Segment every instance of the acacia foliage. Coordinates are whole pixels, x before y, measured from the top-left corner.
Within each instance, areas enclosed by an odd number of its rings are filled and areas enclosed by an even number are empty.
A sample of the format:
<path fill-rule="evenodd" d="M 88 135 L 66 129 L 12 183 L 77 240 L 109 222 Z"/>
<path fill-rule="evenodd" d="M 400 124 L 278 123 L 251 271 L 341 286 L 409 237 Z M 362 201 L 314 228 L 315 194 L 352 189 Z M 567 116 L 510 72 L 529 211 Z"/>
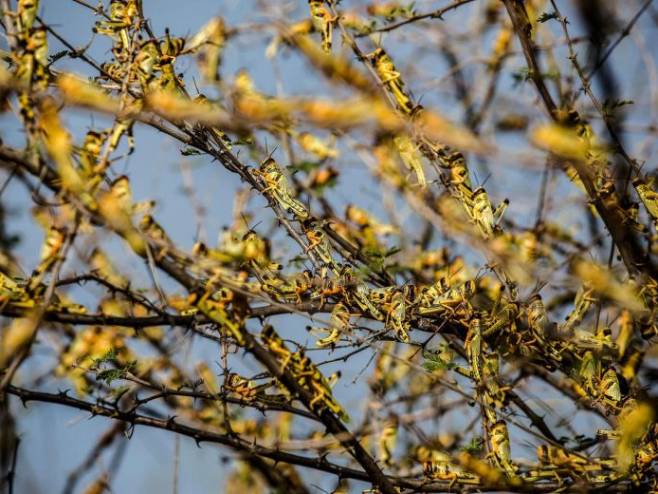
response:
<path fill-rule="evenodd" d="M 39 261 L 29 267 L 20 261 L 31 246 L 2 229 L 0 298 L 3 320 L 0 351 L 3 485 L 10 490 L 17 470 L 16 400 L 77 408 L 114 422 L 66 481 L 69 492 L 102 453 L 121 459 L 123 438 L 144 425 L 228 448 L 236 455 L 223 489 L 310 492 L 315 478 L 333 492 L 552 491 L 654 489 L 657 447 L 652 379 L 658 284 L 655 260 L 658 201 L 650 162 L 655 125 L 645 103 L 655 105 L 655 60 L 646 48 L 656 36 L 642 15 L 656 15 L 647 2 L 610 6 L 602 2 L 460 1 L 434 6 L 387 2 L 364 3 L 311 0 L 288 14 L 270 5 L 252 22 L 234 25 L 214 16 L 192 36 L 151 29 L 148 5 L 136 0 L 113 0 L 95 6 L 80 0 L 74 2 L 94 16 L 88 30 L 111 47 L 100 61 L 68 41 L 67 33 L 40 16 L 38 0 L 1 1 L 7 46 L 0 69 L 0 100 L 7 124 L 24 131 L 24 142 L 0 146 L 5 187 L 26 187 L 31 203 L 12 206 L 29 212 L 44 231 Z M 201 166 L 220 167 L 241 180 L 239 189 L 218 181 L 217 193 L 235 195 L 232 219 L 217 241 L 177 239 L 150 199 L 133 196 L 133 129 L 152 128 Z M 267 91 L 252 76 L 253 66 L 231 71 L 221 62 L 232 44 L 249 35 L 261 39 L 264 60 L 301 62 L 315 92 Z M 652 91 L 630 86 L 628 65 L 613 57 L 630 35 Z M 187 164 L 179 177 L 201 231 L 216 206 L 199 204 Z M 72 111 L 110 122 L 84 130 L 65 124 Z M 111 489 L 113 471 L 99 471 L 86 493 Z M 25 377 L 41 349 L 49 370 L 34 380 Z M 194 341 L 216 357 L 199 358 L 181 343 Z M 74 58 L 85 70 L 74 74 L 59 67 Z M 127 257 L 145 266 L 148 277 L 128 268 Z M 106 238 L 121 239 L 120 247 L 107 246 Z M 638 121 L 627 124 L 625 110 Z"/>

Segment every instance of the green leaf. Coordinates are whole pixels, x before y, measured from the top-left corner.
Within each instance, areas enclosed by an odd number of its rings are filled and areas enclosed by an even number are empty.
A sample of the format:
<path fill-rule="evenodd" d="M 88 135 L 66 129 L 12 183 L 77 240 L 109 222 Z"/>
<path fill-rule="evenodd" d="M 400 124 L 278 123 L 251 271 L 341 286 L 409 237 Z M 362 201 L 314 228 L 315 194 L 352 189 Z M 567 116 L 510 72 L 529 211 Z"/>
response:
<path fill-rule="evenodd" d="M 449 367 L 446 363 L 438 361 L 427 361 L 422 364 L 423 368 L 429 372 L 432 372 L 445 370 Z"/>
<path fill-rule="evenodd" d="M 320 161 L 301 161 L 287 167 L 287 170 L 292 174 L 301 171 L 308 173 L 309 172 L 320 167 L 323 163 Z"/>
<path fill-rule="evenodd" d="M 603 112 L 606 114 L 612 114 L 616 110 L 624 106 L 631 105 L 635 104 L 633 100 L 621 99 L 615 99 L 611 100 L 607 99 L 603 102 Z"/>
<path fill-rule="evenodd" d="M 117 356 L 116 351 L 113 347 L 112 349 L 108 350 L 104 355 L 98 358 L 93 359 L 93 367 L 97 367 L 101 366 L 101 364 L 113 361 L 115 360 Z"/>
<path fill-rule="evenodd" d="M 482 450 L 483 440 L 482 436 L 473 436 L 470 442 L 460 448 L 463 451 L 468 453 L 473 456 L 476 456 L 480 454 Z"/>
<path fill-rule="evenodd" d="M 303 267 L 308 260 L 308 257 L 304 255 L 297 255 L 289 260 L 289 265 L 290 265 L 298 269 Z"/>
<path fill-rule="evenodd" d="M 133 361 L 122 367 L 99 370 L 96 375 L 96 381 L 105 381 L 105 383 L 109 385 L 115 380 L 124 378 L 130 370 L 131 371 L 136 365 L 136 361 Z"/>
<path fill-rule="evenodd" d="M 60 51 L 48 56 L 48 62 L 51 64 L 64 57 L 68 55 L 69 53 L 67 49 Z"/>
<path fill-rule="evenodd" d="M 537 22 L 542 23 L 544 23 L 550 20 L 559 18 L 557 12 L 553 11 L 554 12 L 545 12 L 543 13 L 537 18 Z"/>
<path fill-rule="evenodd" d="M 182 156 L 191 156 L 204 154 L 204 153 L 195 148 L 190 147 L 186 147 L 180 150 Z"/>
<path fill-rule="evenodd" d="M 100 381 L 104 381 L 108 384 L 111 384 L 115 380 L 120 379 L 125 376 L 125 369 L 107 369 L 97 373 L 96 380 Z"/>

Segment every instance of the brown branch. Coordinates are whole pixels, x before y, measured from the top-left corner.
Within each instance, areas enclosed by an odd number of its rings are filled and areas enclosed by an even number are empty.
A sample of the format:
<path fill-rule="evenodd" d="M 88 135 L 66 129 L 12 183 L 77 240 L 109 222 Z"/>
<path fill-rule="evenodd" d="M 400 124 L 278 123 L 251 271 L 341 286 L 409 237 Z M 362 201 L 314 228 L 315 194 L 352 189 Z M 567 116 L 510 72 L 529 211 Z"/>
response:
<path fill-rule="evenodd" d="M 27 389 L 10 385 L 5 392 L 19 397 L 24 404 L 32 401 L 57 404 L 88 412 L 93 416 L 101 416 L 125 422 L 134 426 L 139 425 L 174 432 L 194 439 L 199 446 L 204 442 L 219 444 L 230 447 L 248 456 L 256 456 L 270 459 L 278 462 L 296 465 L 333 474 L 343 478 L 372 482 L 372 477 L 366 472 L 328 462 L 324 456 L 313 458 L 293 454 L 259 445 L 229 434 L 221 434 L 196 428 L 177 422 L 174 417 L 163 419 L 138 414 L 134 412 L 127 412 L 98 403 L 92 403 L 71 397 L 64 393 L 49 393 Z M 393 485 L 419 492 L 444 492 L 450 488 L 450 481 L 429 481 L 387 476 L 387 481 Z M 524 484 L 514 488 L 513 492 L 553 492 L 557 487 L 567 488 L 562 492 L 573 493 L 581 492 L 580 486 L 568 486 L 555 482 L 547 482 L 538 485 Z M 468 485 L 460 486 L 462 492 L 499 491 L 504 487 L 500 485 L 487 485 Z M 619 483 L 602 482 L 596 492 L 616 492 L 616 488 L 621 487 Z M 509 485 L 504 490 L 510 491 Z"/>
<path fill-rule="evenodd" d="M 507 390 L 506 394 L 509 398 L 511 402 L 515 404 L 528 418 L 535 427 L 548 439 L 556 443 L 560 442 L 547 425 L 542 417 L 537 414 L 525 401 L 525 400 L 512 390 Z"/>
<path fill-rule="evenodd" d="M 370 455 L 363 447 L 358 440 L 333 413 L 325 407 L 315 415 L 321 420 L 330 434 L 334 435 L 358 462 L 369 476 L 371 481 L 385 494 L 396 494 L 396 490 Z M 270 352 L 260 344 L 250 332 L 243 328 L 242 332 L 245 342 L 245 349 L 249 352 L 275 377 L 312 412 L 311 403 L 314 397 L 307 389 L 301 386 L 288 369 L 282 369 L 277 359 Z M 193 278 L 172 265 L 167 259 L 163 259 L 158 266 L 170 275 L 190 292 L 197 289 L 198 283 Z"/>
<path fill-rule="evenodd" d="M 96 443 L 81 464 L 68 474 L 63 492 L 64 494 L 74 492 L 75 487 L 80 477 L 91 468 L 105 450 L 110 447 L 117 437 L 121 435 L 125 430 L 125 422 L 116 422 L 100 436 Z"/>
<path fill-rule="evenodd" d="M 34 325 L 34 329 L 29 339 L 23 346 L 19 348 L 10 365 L 8 365 L 0 382 L 0 393 L 2 393 L 11 382 L 15 374 L 23 363 L 29 356 L 33 344 L 36 340 L 40 324 L 55 293 L 55 286 L 62 267 L 65 261 L 69 250 L 73 244 L 80 223 L 79 216 L 76 214 L 73 228 L 66 232 L 63 244 L 52 269 L 52 278 L 44 294 L 43 302 L 36 306 L 35 320 L 29 323 Z"/>
<path fill-rule="evenodd" d="M 596 188 L 594 171 L 583 162 L 574 159 L 573 163 L 591 201 L 610 233 L 613 242 L 617 248 L 626 267 L 631 276 L 646 275 L 654 279 L 658 279 L 658 270 L 641 246 L 638 238 L 627 225 L 619 197 L 615 191 L 603 198 Z M 522 0 L 503 0 L 522 48 L 530 72 L 529 74 L 552 120 L 558 123 L 563 123 L 564 119 L 544 82 L 537 58 L 537 49 L 531 38 L 531 24 Z"/>
<path fill-rule="evenodd" d="M 475 0 L 457 0 L 451 4 L 428 13 L 420 14 L 415 15 L 401 21 L 393 23 L 361 33 L 354 34 L 358 38 L 368 36 L 374 33 L 389 32 L 418 21 L 426 19 L 442 19 L 443 14 L 456 9 L 466 4 L 473 2 Z"/>
<path fill-rule="evenodd" d="M 104 314 L 78 314 L 55 310 L 48 310 L 43 317 L 45 321 L 67 324 L 82 325 L 104 325 L 137 328 L 143 328 L 164 325 L 187 327 L 197 324 L 212 324 L 213 322 L 202 314 L 188 315 L 183 315 L 164 313 L 152 316 L 115 316 Z M 249 318 L 263 318 L 275 315 L 280 315 L 296 313 L 330 313 L 335 304 L 333 303 L 309 302 L 293 305 L 278 304 L 251 308 Z M 27 311 L 19 308 L 5 307 L 0 310 L 0 315 L 8 317 L 24 317 Z"/>
<path fill-rule="evenodd" d="M 606 406 L 602 402 L 593 400 L 583 397 L 579 391 L 577 383 L 567 376 L 560 376 L 550 372 L 544 368 L 540 366 L 532 364 L 524 364 L 523 371 L 530 375 L 536 376 L 564 395 L 572 399 L 576 406 L 595 413 L 606 421 L 612 427 L 616 427 L 618 423 L 618 418 L 610 413 Z"/>
<path fill-rule="evenodd" d="M 293 494 L 309 494 L 310 492 L 302 482 L 301 478 L 297 474 L 290 475 L 288 471 L 279 467 L 276 462 L 266 460 L 258 456 L 248 455 L 243 455 L 242 459 L 261 474 L 274 492 L 283 492 Z"/>
<path fill-rule="evenodd" d="M 325 408 L 318 415 L 327 428 L 328 432 L 336 436 L 343 446 L 347 448 L 368 474 L 372 482 L 380 488 L 384 494 L 397 494 L 395 490 L 374 460 L 357 440 L 334 414 Z M 252 353 L 258 360 L 292 392 L 299 397 L 308 409 L 312 410 L 311 403 L 313 396 L 299 384 L 289 371 L 282 371 L 278 362 L 269 351 L 262 347 L 248 331 L 244 330 L 246 349 Z M 189 275 L 173 261 L 165 258 L 158 260 L 158 266 L 186 288 L 190 292 L 195 291 L 200 284 Z M 237 171 L 246 180 L 260 188 L 255 181 L 238 160 L 220 143 L 220 151 L 217 156 L 228 168 Z M 296 234 L 286 219 L 282 219 L 283 224 L 288 226 L 289 232 L 303 245 L 305 244 Z"/>
<path fill-rule="evenodd" d="M 180 396 L 194 398 L 212 402 L 217 401 L 239 405 L 239 406 L 252 408 L 264 414 L 269 411 L 284 412 L 290 413 L 311 420 L 317 421 L 317 417 L 305 410 L 300 409 L 282 401 L 277 400 L 277 396 L 270 396 L 258 401 L 253 400 L 249 401 L 231 396 L 226 392 L 221 392 L 216 394 L 199 391 L 187 391 L 183 389 L 174 389 L 164 386 L 160 386 L 144 380 L 132 375 L 127 375 L 125 379 L 158 392 L 145 398 L 136 399 L 132 410 L 137 411 L 139 407 L 149 402 L 162 398 Z"/>
<path fill-rule="evenodd" d="M 10 0 L 0 0 L 0 10 L 2 11 L 2 15 L 8 44 L 12 51 L 16 49 L 18 39 L 16 31 L 15 17 L 11 9 Z"/>
<path fill-rule="evenodd" d="M 121 421 L 134 425 L 143 425 L 149 427 L 171 431 L 194 439 L 199 446 L 202 442 L 216 443 L 224 445 L 246 454 L 260 456 L 281 462 L 298 465 L 334 474 L 342 477 L 368 481 L 370 477 L 364 472 L 333 464 L 322 458 L 308 458 L 265 447 L 228 434 L 220 434 L 196 428 L 177 422 L 174 417 L 167 419 L 161 419 L 138 414 L 134 411 L 126 412 L 105 405 L 92 403 L 70 397 L 66 392 L 56 394 L 26 389 L 9 385 L 5 391 L 20 398 L 24 404 L 34 401 L 58 404 L 89 412 L 93 416 L 102 416 Z"/>
<path fill-rule="evenodd" d="M 642 15 L 649 7 L 653 0 L 645 0 L 645 1 L 638 11 L 620 33 L 616 40 L 610 45 L 606 51 L 600 58 L 596 65 L 591 70 L 587 75 L 588 80 L 592 78 L 595 74 L 604 64 L 623 39 L 629 35 L 635 25 Z"/>

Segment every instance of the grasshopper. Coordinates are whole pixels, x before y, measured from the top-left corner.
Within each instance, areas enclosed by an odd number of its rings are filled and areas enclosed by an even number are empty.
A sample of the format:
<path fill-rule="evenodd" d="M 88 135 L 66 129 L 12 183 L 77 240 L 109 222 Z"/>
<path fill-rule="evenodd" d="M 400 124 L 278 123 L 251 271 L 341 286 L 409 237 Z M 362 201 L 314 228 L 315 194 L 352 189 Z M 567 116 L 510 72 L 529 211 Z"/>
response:
<path fill-rule="evenodd" d="M 237 395 L 242 399 L 248 402 L 252 402 L 260 396 L 258 395 L 264 395 L 264 391 L 271 386 L 271 382 L 259 385 L 252 380 L 243 377 L 236 373 L 229 373 L 226 379 L 224 386 L 226 390 Z"/>
<path fill-rule="evenodd" d="M 309 216 L 308 210 L 301 202 L 294 198 L 285 176 L 274 159 L 269 158 L 262 162 L 259 169 L 254 173 L 262 179 L 265 185 L 263 192 L 268 192 L 273 199 L 286 211 L 291 212 L 300 220 L 306 220 Z"/>
<path fill-rule="evenodd" d="M 293 353 L 289 351 L 284 342 L 271 325 L 267 324 L 261 329 L 261 339 L 263 343 L 281 364 L 281 373 L 285 370 L 290 362 L 293 358 Z"/>
<path fill-rule="evenodd" d="M 406 167 L 414 172 L 419 186 L 424 187 L 427 185 L 422 163 L 422 157 L 419 152 L 418 147 L 414 144 L 409 136 L 405 135 L 399 135 L 393 138 L 394 143 L 402 160 Z"/>
<path fill-rule="evenodd" d="M 438 297 L 434 299 L 432 305 L 421 305 L 418 309 L 419 315 L 428 315 L 441 314 L 447 312 L 459 316 L 467 313 L 470 299 L 475 295 L 477 288 L 474 280 L 468 280 L 462 284 L 451 288 Z M 459 311 L 460 307 L 463 310 Z"/>
<path fill-rule="evenodd" d="M 508 430 L 505 422 L 501 420 L 495 422 L 489 431 L 489 437 L 491 449 L 491 453 L 490 454 L 496 465 L 505 472 L 508 477 L 512 478 L 516 478 L 516 470 L 511 459 L 511 454 Z"/>
<path fill-rule="evenodd" d="M 471 375 L 477 384 L 482 383 L 482 364 L 481 360 L 482 354 L 482 323 L 480 318 L 476 317 L 473 317 L 470 322 L 469 327 L 464 346 L 470 362 L 471 370 Z"/>
<path fill-rule="evenodd" d="M 233 292 L 226 288 L 221 288 L 220 290 L 214 291 L 208 286 L 203 294 L 192 293 L 192 303 L 207 317 L 219 326 L 221 330 L 225 331 L 228 335 L 233 337 L 238 346 L 245 346 L 245 339 L 242 328 L 242 324 L 234 320 L 227 311 L 226 307 L 233 297 Z"/>
<path fill-rule="evenodd" d="M 395 330 L 398 338 L 403 342 L 409 342 L 408 332 L 410 325 L 407 319 L 406 303 L 407 303 L 404 291 L 398 290 L 394 292 L 389 305 L 390 307 L 387 313 L 385 325 Z"/>
<path fill-rule="evenodd" d="M 540 342 L 546 341 L 553 336 L 554 332 L 541 296 L 539 294 L 535 294 L 530 300 L 526 310 L 528 325 Z"/>
<path fill-rule="evenodd" d="M 393 96 L 400 110 L 408 114 L 412 114 L 415 107 L 409 96 L 403 91 L 404 84 L 401 78 L 401 74 L 396 69 L 391 57 L 385 52 L 383 48 L 379 47 L 367 56 L 378 75 L 382 83 Z"/>
<path fill-rule="evenodd" d="M 378 459 L 386 465 L 392 465 L 392 457 L 397 441 L 398 421 L 394 419 L 385 424 L 380 433 L 378 439 Z"/>
<path fill-rule="evenodd" d="M 654 223 L 658 221 L 658 194 L 652 187 L 652 182 L 638 176 L 632 183 L 642 203 L 654 222 Z"/>
<path fill-rule="evenodd" d="M 127 50 L 130 45 L 128 30 L 136 19 L 138 14 L 137 6 L 134 0 L 111 0 L 109 8 L 109 20 L 105 20 L 97 21 L 94 28 L 94 32 L 109 36 L 114 40 L 120 42 L 123 50 Z"/>
<path fill-rule="evenodd" d="M 346 306 L 342 303 L 338 303 L 334 307 L 331 312 L 329 325 L 330 329 L 330 334 L 324 338 L 318 339 L 315 344 L 319 347 L 333 346 L 345 332 L 349 331 L 350 327 L 350 313 Z"/>
<path fill-rule="evenodd" d="M 572 335 L 576 326 L 581 322 L 589 310 L 592 304 L 596 299 L 593 295 L 593 289 L 589 287 L 581 286 L 576 295 L 574 302 L 574 307 L 567 317 L 564 323 L 559 328 L 559 333 L 561 337 L 568 337 Z"/>
<path fill-rule="evenodd" d="M 335 19 L 324 4 L 324 0 L 310 0 L 308 1 L 313 28 L 321 34 L 322 44 L 322 48 L 325 53 L 331 53 L 332 41 L 333 25 Z"/>
<path fill-rule="evenodd" d="M 29 36 L 29 32 L 31 31 L 39 9 L 39 0 L 18 0 L 17 7 L 18 29 L 20 38 L 25 39 Z"/>
<path fill-rule="evenodd" d="M 480 478 L 476 475 L 463 471 L 456 465 L 452 461 L 449 455 L 440 451 L 432 450 L 425 456 L 423 463 L 423 471 L 425 476 L 432 480 L 449 481 L 448 491 L 452 489 L 456 483 L 476 485 L 480 483 Z"/>
<path fill-rule="evenodd" d="M 336 265 L 331 253 L 332 250 L 331 245 L 319 221 L 315 220 L 308 220 L 303 223 L 303 229 L 306 236 L 309 241 L 309 244 L 306 248 L 307 251 L 313 251 L 325 267 L 334 268 Z"/>

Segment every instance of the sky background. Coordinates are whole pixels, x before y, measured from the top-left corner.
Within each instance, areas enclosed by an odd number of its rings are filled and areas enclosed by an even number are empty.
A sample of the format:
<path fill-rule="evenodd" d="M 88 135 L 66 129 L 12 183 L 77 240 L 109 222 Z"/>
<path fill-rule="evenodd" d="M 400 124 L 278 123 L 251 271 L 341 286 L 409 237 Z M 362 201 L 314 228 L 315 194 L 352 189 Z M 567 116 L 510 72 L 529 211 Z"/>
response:
<path fill-rule="evenodd" d="M 113 164 L 113 176 L 129 173 L 136 200 L 151 198 L 157 200 L 156 219 L 164 225 L 169 235 L 184 248 L 191 248 L 201 229 L 214 244 L 222 227 L 230 223 L 234 191 L 241 186 L 238 178 L 205 157 L 181 157 L 179 145 L 142 126 L 135 126 L 136 153 Z M 18 493 L 61 492 L 69 471 L 80 463 L 110 422 L 62 407 L 34 403 L 23 409 L 15 399 L 11 400 L 19 418 L 20 447 L 15 486 Z M 523 225 L 532 223 L 540 175 L 541 154 L 526 147 L 524 135 L 493 136 L 491 120 L 482 128 L 485 138 L 496 138 L 501 154 L 476 169 L 478 183 L 487 180 L 487 190 L 497 203 L 503 191 L 514 197 L 506 216 Z M 282 89 L 285 94 L 316 96 L 329 90 L 304 62 L 284 48 L 273 63 L 264 56 L 264 49 L 271 38 L 271 31 L 242 35 L 231 41 L 225 55 L 222 74 L 229 79 L 241 68 L 247 68 L 261 91 L 272 94 Z M 126 444 L 125 457 L 112 481 L 113 493 L 172 492 L 175 436 L 140 426 Z M 222 15 L 230 26 L 246 23 L 263 23 L 271 20 L 259 2 L 243 0 L 144 0 L 145 13 L 158 35 L 168 26 L 175 35 L 192 35 L 214 15 Z M 459 122 L 463 117 L 462 107 L 455 103 L 444 59 L 430 50 L 417 51 L 408 44 L 390 50 L 408 80 L 421 81 L 410 89 L 427 105 Z M 181 438 L 179 492 L 221 492 L 226 469 L 221 466 L 220 458 L 232 452 L 206 443 L 198 449 L 192 440 Z M 648 83 L 647 60 L 642 60 L 630 37 L 615 52 L 610 62 L 624 69 L 621 95 L 632 94 L 636 103 L 629 118 L 638 127 L 655 121 L 657 88 Z M 37 264 L 43 233 L 29 215 L 29 195 L 16 180 L 4 191 L 2 199 L 9 210 L 9 231 L 20 235 L 19 257 L 27 273 Z M 42 0 L 40 16 L 76 46 L 85 46 L 92 38 L 93 13 L 69 0 Z M 344 187 L 329 194 L 339 203 L 353 202 L 370 209 L 379 207 L 379 192 L 355 156 L 345 152 L 339 161 Z M 524 65 L 518 56 L 506 65 L 499 92 L 506 94 L 494 104 L 535 115 L 535 94 L 529 84 L 514 86 L 512 73 Z M 345 373 L 335 392 L 349 409 L 363 410 L 360 395 L 350 383 L 371 357 L 366 351 L 342 369 Z M 477 21 L 478 7 L 468 6 L 446 15 L 441 28 L 450 33 L 464 32 Z M 196 194 L 208 213 L 198 225 L 191 202 L 182 191 L 181 164 L 184 160 L 191 168 Z M 482 75 L 480 60 L 489 52 L 493 33 L 488 34 L 478 49 L 463 54 L 468 78 L 473 79 Z M 110 122 L 83 112 L 66 112 L 66 123 L 81 136 L 92 125 L 99 127 L 109 126 Z M 47 368 L 47 341 L 36 348 L 36 355 L 17 378 L 17 383 L 28 382 Z M 281 19 L 294 20 L 307 16 L 306 1 L 291 2 L 267 2 Z M 22 138 L 15 116 L 0 114 L 0 134 L 6 143 L 21 146 Z M 585 229 L 582 219 L 569 216 L 569 201 L 580 201 L 577 192 L 555 207 L 555 218 L 561 218 L 576 232 Z M 633 155 L 654 160 L 653 147 L 632 134 L 628 143 Z M 290 317 L 277 319 L 283 334 L 302 334 L 307 321 Z M 216 361 L 218 356 L 197 341 L 189 353 L 191 361 Z M 107 41 L 97 36 L 87 53 L 99 62 L 109 58 Z M 79 61 L 64 59 L 56 64 L 57 69 L 89 74 L 88 69 Z M 176 67 L 185 73 L 188 91 L 193 92 L 192 77 L 195 71 L 191 57 Z M 78 482 L 78 491 L 97 475 L 99 468 L 108 466 L 112 456 L 104 455 L 99 465 Z M 124 268 L 148 277 L 143 264 L 124 255 Z M 381 37 L 383 44 L 409 41 L 406 29 Z M 422 13 L 448 4 L 443 1 L 418 1 L 415 8 Z M 119 254 L 127 250 L 110 235 L 103 242 L 106 249 Z M 401 207 L 398 214 L 404 225 L 414 229 L 409 210 Z M 333 480 L 310 475 L 323 489 L 331 489 Z M 51 391 L 67 388 L 66 383 L 50 381 L 44 388 Z M 364 6 L 365 2 L 343 1 L 342 8 Z M 650 46 L 658 40 L 654 29 L 644 41 Z M 637 10 L 638 2 L 629 2 L 627 19 Z M 564 192 L 565 181 L 559 178 L 554 190 Z M 574 18 L 571 35 L 577 36 L 580 25 Z M 258 210 L 265 202 L 254 200 L 251 209 Z M 77 291 L 81 301 L 96 297 Z M 260 370 L 252 363 L 242 363 L 254 373 Z M 51 54 L 62 48 L 51 41 Z M 568 2 L 558 2 L 569 16 Z M 175 286 L 164 278 L 164 286 Z M 438 41 L 429 37 L 428 46 Z M 267 232 L 267 222 L 259 227 Z M 288 258 L 297 253 L 289 249 Z M 653 169 L 653 161 L 645 169 Z"/>

